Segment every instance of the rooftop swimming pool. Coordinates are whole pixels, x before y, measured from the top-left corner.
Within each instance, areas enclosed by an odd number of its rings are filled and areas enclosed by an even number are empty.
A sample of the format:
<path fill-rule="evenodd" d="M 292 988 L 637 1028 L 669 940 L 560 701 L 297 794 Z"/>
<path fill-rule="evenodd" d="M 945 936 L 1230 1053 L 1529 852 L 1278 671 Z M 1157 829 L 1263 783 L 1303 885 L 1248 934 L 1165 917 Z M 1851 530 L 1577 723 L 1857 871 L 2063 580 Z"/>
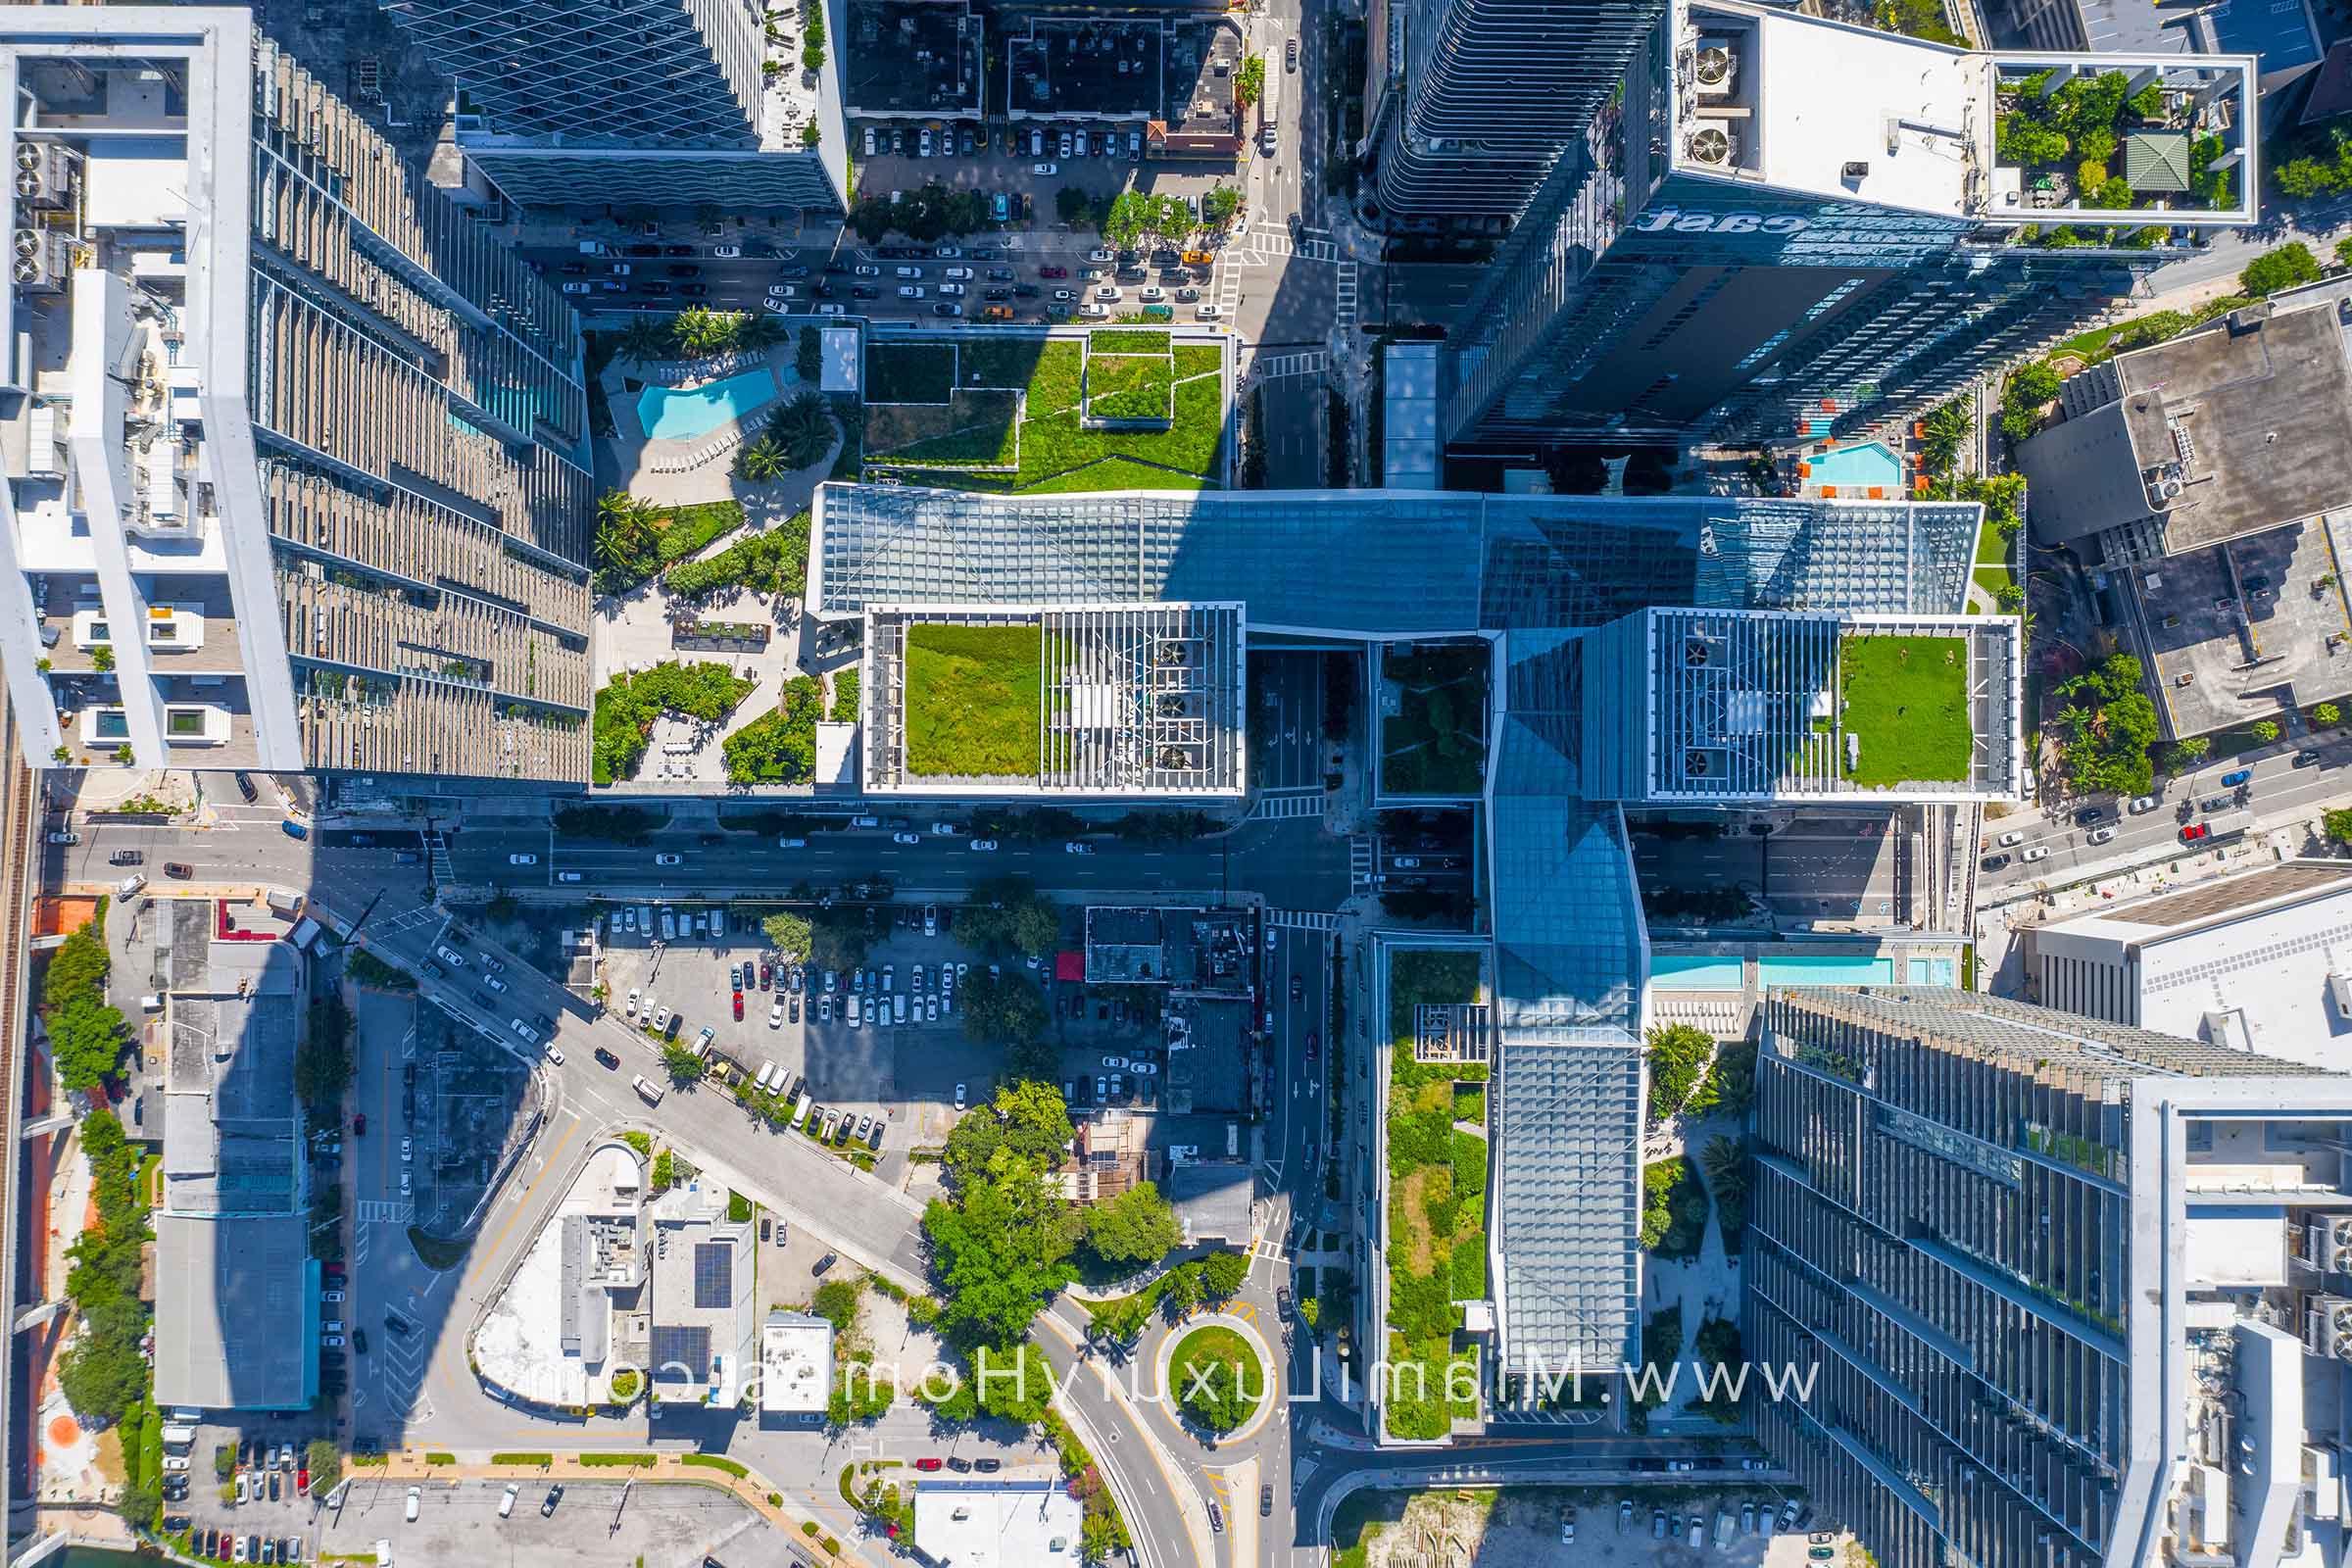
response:
<path fill-rule="evenodd" d="M 694 439 L 719 428 L 755 411 L 777 397 L 774 375 L 764 368 L 690 388 L 648 386 L 638 396 L 637 413 L 649 439 Z"/>
<path fill-rule="evenodd" d="M 1865 490 L 1873 485 L 1885 488 L 1890 498 L 1898 494 L 1902 481 L 1900 461 L 1890 449 L 1876 441 L 1837 449 L 1808 460 L 1809 466 L 1808 483 L 1838 487 L 1841 496 L 1849 486 Z"/>
<path fill-rule="evenodd" d="M 1715 991 L 1738 992 L 1744 988 L 1743 967 L 1740 957 L 1703 955 L 1661 955 L 1653 956 L 1650 979 L 1653 989 L 1667 991 Z"/>
<path fill-rule="evenodd" d="M 1759 981 L 1764 988 L 1780 985 L 1861 985 L 1893 983 L 1895 975 L 1893 958 L 1865 956 L 1816 956 L 1801 957 L 1762 957 L 1758 959 Z"/>

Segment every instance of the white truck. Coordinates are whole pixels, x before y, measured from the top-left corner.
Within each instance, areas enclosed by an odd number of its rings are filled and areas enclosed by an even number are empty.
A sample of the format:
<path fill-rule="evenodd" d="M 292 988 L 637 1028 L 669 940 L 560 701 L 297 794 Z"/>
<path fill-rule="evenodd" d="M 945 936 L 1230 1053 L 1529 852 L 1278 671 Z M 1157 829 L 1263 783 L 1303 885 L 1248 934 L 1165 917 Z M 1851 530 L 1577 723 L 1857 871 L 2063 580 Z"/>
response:
<path fill-rule="evenodd" d="M 663 1092 L 661 1087 L 642 1075 L 634 1077 L 632 1086 L 638 1095 L 650 1105 L 659 1105 L 662 1100 Z"/>
<path fill-rule="evenodd" d="M 1270 157 L 1276 152 L 1278 144 L 1278 103 L 1281 74 L 1278 71 L 1265 70 L 1258 106 L 1259 130 L 1258 134 L 1259 150 L 1262 155 Z"/>

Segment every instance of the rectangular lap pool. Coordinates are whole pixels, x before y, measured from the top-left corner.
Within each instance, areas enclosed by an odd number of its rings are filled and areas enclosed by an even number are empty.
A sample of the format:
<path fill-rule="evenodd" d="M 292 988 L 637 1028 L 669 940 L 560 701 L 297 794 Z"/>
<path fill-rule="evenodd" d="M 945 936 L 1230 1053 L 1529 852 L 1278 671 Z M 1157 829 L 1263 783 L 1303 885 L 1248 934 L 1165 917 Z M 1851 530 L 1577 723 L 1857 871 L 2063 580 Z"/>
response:
<path fill-rule="evenodd" d="M 1662 955 L 1653 956 L 1651 968 L 1651 984 L 1654 989 L 1668 991 L 1712 991 L 1740 992 L 1743 987 L 1743 966 L 1740 957 L 1700 955 Z"/>
<path fill-rule="evenodd" d="M 1902 481 L 1900 462 L 1892 451 L 1882 443 L 1870 442 L 1837 449 L 1808 460 L 1810 484 L 1836 486 L 1842 497 L 1849 487 L 1864 491 L 1873 486 L 1883 487 L 1890 499 L 1898 494 Z"/>
<path fill-rule="evenodd" d="M 654 439 L 695 439 L 754 412 L 776 397 L 777 387 L 773 374 L 765 368 L 686 389 L 649 385 L 640 394 L 636 408 L 647 436 Z"/>
<path fill-rule="evenodd" d="M 1846 985 L 1890 984 L 1894 981 L 1894 959 L 1865 956 L 1817 956 L 1802 957 L 1761 957 L 1758 962 L 1760 984 L 1767 989 L 1776 985 Z"/>

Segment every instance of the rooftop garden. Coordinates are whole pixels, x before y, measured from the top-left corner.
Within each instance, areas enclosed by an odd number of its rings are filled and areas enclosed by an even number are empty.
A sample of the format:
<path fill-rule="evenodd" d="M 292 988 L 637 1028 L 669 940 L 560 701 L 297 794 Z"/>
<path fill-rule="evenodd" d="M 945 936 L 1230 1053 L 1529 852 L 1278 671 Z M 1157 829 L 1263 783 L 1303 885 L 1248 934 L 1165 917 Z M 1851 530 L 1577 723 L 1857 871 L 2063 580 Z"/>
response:
<path fill-rule="evenodd" d="M 1914 781 L 1966 782 L 1971 776 L 1974 738 L 1969 706 L 1969 650 L 1965 637 L 1898 636 L 1856 633 L 1840 639 L 1839 692 L 1842 731 L 1859 739 L 1856 761 L 1843 769 L 1848 780 L 1863 787 L 1885 787 Z"/>
<path fill-rule="evenodd" d="M 1386 795 L 1466 796 L 1478 793 L 1482 786 L 1490 661 L 1488 645 L 1476 642 L 1388 649 L 1384 652 L 1380 786 Z"/>
<path fill-rule="evenodd" d="M 661 571 L 694 556 L 719 538 L 744 525 L 744 508 L 732 501 L 662 507 L 615 489 L 599 498 L 593 542 L 594 560 L 592 586 L 598 594 L 621 596 Z"/>
<path fill-rule="evenodd" d="M 1225 397 L 1222 348 L 1214 343 L 1176 343 L 1168 332 L 1106 328 L 1086 337 L 1002 337 L 970 342 L 928 341 L 874 343 L 868 347 L 864 447 L 867 474 L 892 473 L 906 482 L 1006 493 L 1146 489 L 1197 489 L 1217 484 L 1224 465 Z M 1165 429 L 1089 429 L 1091 420 L 1166 420 Z"/>
<path fill-rule="evenodd" d="M 1484 1210 L 1489 1150 L 1483 1127 L 1483 1087 L 1491 1072 L 1487 1063 L 1416 1062 L 1413 1050 L 1415 1011 L 1420 1004 L 1475 1001 L 1480 994 L 1483 955 L 1474 951 L 1402 951 L 1392 956 L 1389 971 L 1391 1068 L 1384 1137 L 1389 1182 L 1385 1233 L 1388 1287 L 1386 1334 L 1390 1380 L 1382 1406 L 1389 1433 L 1400 1439 L 1427 1440 L 1445 1437 L 1455 1419 L 1476 1418 L 1479 1407 L 1475 1353 L 1452 1343 L 1464 1315 L 1456 1302 L 1482 1299 L 1487 1290 Z M 1463 1117 L 1472 1109 L 1478 1114 L 1477 1131 Z"/>
<path fill-rule="evenodd" d="M 2076 74 L 2050 89 L 2052 71 L 2004 77 L 1999 86 L 1995 140 L 1996 163 L 2021 170 L 2028 198 L 2034 207 L 2079 208 L 2109 212 L 2220 211 L 2236 201 L 2235 170 L 2210 168 L 2230 150 L 2223 136 L 2200 129 L 2192 96 L 2152 83 L 2134 93 L 2125 72 Z M 2061 228 L 2029 235 L 2046 245 L 2092 244 L 2154 245 L 2163 233 L 2131 230 L 2083 231 Z"/>
<path fill-rule="evenodd" d="M 905 746 L 907 770 L 919 776 L 1034 778 L 1041 764 L 1042 633 L 1038 625 L 975 626 L 919 621 L 907 629 L 905 662 Z"/>
<path fill-rule="evenodd" d="M 755 687 L 757 682 L 736 676 L 725 662 L 666 661 L 643 671 L 620 674 L 594 695 L 592 782 L 603 786 L 633 778 L 641 764 L 656 719 L 665 712 L 708 725 L 720 723 Z"/>

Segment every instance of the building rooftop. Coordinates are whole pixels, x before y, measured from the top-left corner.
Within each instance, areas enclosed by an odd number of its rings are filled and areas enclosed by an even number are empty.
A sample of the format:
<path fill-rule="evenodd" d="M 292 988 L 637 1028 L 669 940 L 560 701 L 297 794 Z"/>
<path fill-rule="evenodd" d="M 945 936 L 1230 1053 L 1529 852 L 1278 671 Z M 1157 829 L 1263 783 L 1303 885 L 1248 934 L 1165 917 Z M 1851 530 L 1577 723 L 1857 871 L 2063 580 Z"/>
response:
<path fill-rule="evenodd" d="M 2110 904 L 2047 924 L 2034 932 L 2034 950 L 2045 959 L 2065 954 L 2075 939 L 2108 943 L 2136 990 L 2137 1020 L 2144 1028 L 2322 1067 L 2339 1067 L 2352 1032 L 2352 865 L 2332 860 L 2294 860 L 2229 874 L 2193 886 Z"/>
<path fill-rule="evenodd" d="M 1164 1070 L 1167 1112 L 1174 1114 L 1238 1114 L 1250 1107 L 1248 1041 L 1254 1021 L 1252 1004 L 1242 997 L 1184 994 L 1171 997 L 1163 1006 L 1162 1017 L 1167 1049 Z"/>
<path fill-rule="evenodd" d="M 983 105 L 983 21 L 964 0 L 849 0 L 844 91 L 848 113 L 864 119 L 978 117 Z"/>
<path fill-rule="evenodd" d="M 1239 604 L 1129 604 L 1016 609 L 991 606 L 873 607 L 867 612 L 861 683 L 863 787 L 872 794 L 968 796 L 976 784 L 996 793 L 1139 798 L 1237 797 L 1245 787 L 1244 615 Z"/>
<path fill-rule="evenodd" d="M 155 1215 L 156 1250 L 155 1396 L 159 1404 L 211 1410 L 306 1408 L 315 1394 L 318 1313 L 317 1269 L 308 1256 L 305 1216 L 296 1212 L 269 1217 L 212 1218 L 166 1213 Z"/>
<path fill-rule="evenodd" d="M 662 1194 L 648 1209 L 652 1227 L 650 1364 L 653 1397 L 663 1402 L 708 1402 L 717 1407 L 734 1404 L 749 1373 L 747 1362 L 757 1355 L 752 1223 L 728 1220 L 729 1194 L 724 1189 L 700 1178 Z"/>
<path fill-rule="evenodd" d="M 1196 990 L 1248 995 L 1251 965 L 1248 916 L 1244 911 L 1173 906 L 1088 906 L 1085 916 L 1085 980 L 1090 985 L 1122 984 L 1165 985 L 1180 991 Z"/>
<path fill-rule="evenodd" d="M 2012 617 L 1925 617 L 1654 609 L 1591 634 L 1609 690 L 1646 690 L 1646 701 L 1614 706 L 1611 720 L 1585 726 L 1587 786 L 1595 794 L 1661 803 L 1831 800 L 1866 793 L 1912 799 L 2015 798 L 2020 791 L 2022 666 L 2018 623 Z"/>
<path fill-rule="evenodd" d="M 866 607 L 1068 607 L 1158 601 L 1214 604 L 1243 593 L 1251 629 L 1397 636 L 1595 624 L 1656 605 L 1962 614 L 1982 511 L 1972 504 L 1694 497 L 1620 498 L 1400 491 L 1134 492 L 1010 497 L 914 487 L 824 484 L 818 488 L 808 603 L 826 618 L 861 613 Z"/>
<path fill-rule="evenodd" d="M 761 1324 L 760 1347 L 760 1396 L 762 1414 L 816 1415 L 827 1409 L 833 1375 L 833 1325 L 827 1320 L 803 1313 L 771 1310 Z"/>
<path fill-rule="evenodd" d="M 1188 1246 L 1217 1241 L 1233 1245 L 1245 1244 L 1252 1235 L 1251 1206 L 1254 1191 L 1252 1166 L 1247 1161 L 1214 1157 L 1174 1159 L 1168 1163 L 1162 1190 L 1175 1210 Z M 1204 1152 L 1221 1155 L 1222 1150 Z"/>
<path fill-rule="evenodd" d="M 2122 355 L 2068 381 L 2064 420 L 2021 444 L 2018 463 L 2032 484 L 2035 535 L 2053 543 L 2153 518 L 2167 554 L 2180 554 L 2317 516 L 2352 498 L 2352 371 L 2337 312 L 2323 305 L 2285 308 L 2252 305 L 2194 332 Z"/>
<path fill-rule="evenodd" d="M 1081 1561 L 1082 1504 L 1055 1481 L 970 1481 L 925 1477 L 914 1493 L 914 1544 L 925 1557 L 948 1568 L 1072 1568 Z"/>
<path fill-rule="evenodd" d="M 483 1316 L 471 1346 L 477 1371 L 491 1385 L 538 1404 L 565 1405 L 593 1404 L 607 1397 L 620 1344 L 615 1319 L 639 1306 L 648 1270 L 641 1211 L 644 1172 L 633 1151 L 615 1140 L 595 1150 Z"/>

